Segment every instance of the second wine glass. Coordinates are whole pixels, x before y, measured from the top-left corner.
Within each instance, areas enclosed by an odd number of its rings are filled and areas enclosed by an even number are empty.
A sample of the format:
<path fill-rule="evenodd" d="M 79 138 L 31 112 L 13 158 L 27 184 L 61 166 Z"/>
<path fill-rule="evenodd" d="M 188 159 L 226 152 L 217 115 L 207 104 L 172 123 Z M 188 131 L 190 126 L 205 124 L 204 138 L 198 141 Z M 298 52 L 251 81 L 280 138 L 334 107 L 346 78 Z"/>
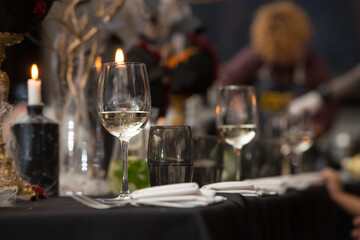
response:
<path fill-rule="evenodd" d="M 282 131 L 280 152 L 290 161 L 293 173 L 298 174 L 302 173 L 302 154 L 308 150 L 313 144 L 313 123 L 312 116 L 308 113 L 300 115 L 295 115 L 288 111 L 282 118 L 281 129 Z"/>
<path fill-rule="evenodd" d="M 102 124 L 108 132 L 119 139 L 121 144 L 121 156 L 123 163 L 122 189 L 118 197 L 114 199 L 104 199 L 101 201 L 109 203 L 125 200 L 130 198 L 130 192 L 128 186 L 127 155 L 128 157 L 128 143 L 131 138 L 141 132 L 149 120 L 151 107 L 151 97 L 148 77 L 145 64 L 141 63 L 113 63 L 104 63 L 101 70 L 98 87 L 98 115 Z"/>
<path fill-rule="evenodd" d="M 238 86 L 232 85 L 230 86 L 226 86 L 220 89 L 220 96 L 218 104 L 216 107 L 216 121 L 217 127 L 224 141 L 233 147 L 236 155 L 236 180 L 241 180 L 241 150 L 244 145 L 249 143 L 256 135 L 258 119 L 257 116 L 257 109 L 255 89 L 249 86 Z"/>

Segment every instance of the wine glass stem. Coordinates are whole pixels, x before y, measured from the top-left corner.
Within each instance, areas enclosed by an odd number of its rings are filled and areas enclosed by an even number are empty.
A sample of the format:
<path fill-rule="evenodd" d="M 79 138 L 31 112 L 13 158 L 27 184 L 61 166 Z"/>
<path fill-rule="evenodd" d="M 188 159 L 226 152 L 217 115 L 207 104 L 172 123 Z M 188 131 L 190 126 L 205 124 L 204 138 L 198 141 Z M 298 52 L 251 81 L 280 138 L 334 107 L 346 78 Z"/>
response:
<path fill-rule="evenodd" d="M 242 170 L 241 167 L 241 149 L 235 148 L 234 147 L 234 151 L 236 156 L 236 180 L 239 181 L 240 181 L 242 176 L 241 171 Z"/>
<path fill-rule="evenodd" d="M 293 168 L 293 173 L 296 174 L 300 174 L 302 171 L 302 159 L 301 155 L 297 154 L 293 154 L 290 156 L 291 160 L 291 164 Z"/>
<path fill-rule="evenodd" d="M 122 185 L 122 189 L 119 197 L 123 199 L 125 198 L 129 198 L 130 196 L 130 192 L 128 188 L 128 163 L 127 159 L 128 155 L 128 145 L 129 141 L 128 140 L 120 139 L 121 149 L 121 155 L 123 163 L 123 168 Z"/>

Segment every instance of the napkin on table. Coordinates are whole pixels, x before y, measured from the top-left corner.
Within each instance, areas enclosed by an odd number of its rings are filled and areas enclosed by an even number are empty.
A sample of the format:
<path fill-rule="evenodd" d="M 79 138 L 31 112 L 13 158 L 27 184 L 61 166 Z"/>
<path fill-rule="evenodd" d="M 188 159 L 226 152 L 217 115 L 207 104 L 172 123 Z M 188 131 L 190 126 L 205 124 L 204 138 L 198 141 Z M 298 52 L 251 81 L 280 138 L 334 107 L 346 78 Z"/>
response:
<path fill-rule="evenodd" d="M 230 181 L 226 182 L 221 182 L 205 185 L 200 189 L 209 190 L 213 190 L 220 193 L 238 193 L 244 196 L 259 196 L 258 192 L 255 188 L 254 184 L 250 182 L 242 181 Z"/>
<path fill-rule="evenodd" d="M 287 189 L 287 184 L 285 180 L 281 177 L 269 177 L 265 178 L 261 178 L 248 180 L 251 181 L 254 185 L 255 189 L 258 191 L 259 195 L 281 195 L 285 193 Z"/>
<path fill-rule="evenodd" d="M 205 185 L 201 189 L 209 190 L 213 190 L 220 193 L 238 193 L 244 196 L 251 196 L 274 195 L 281 195 L 285 193 L 288 188 L 303 189 L 313 185 L 317 185 L 322 184 L 323 180 L 320 172 L 308 172 L 300 174 L 297 175 L 279 176 L 260 178 L 254 179 L 250 179 L 243 181 L 235 181 L 221 182 Z"/>
<path fill-rule="evenodd" d="M 321 172 L 305 172 L 303 173 L 291 175 L 287 175 L 283 176 L 283 178 L 286 182 L 288 188 L 291 188 L 300 190 L 305 189 L 311 186 L 320 185 L 322 185 L 324 181 Z"/>
<path fill-rule="evenodd" d="M 284 180 L 280 178 L 260 178 L 258 179 L 253 179 L 245 181 L 232 181 L 215 183 L 206 185 L 201 188 L 204 189 L 210 189 L 220 193 L 238 193 L 244 196 L 253 196 L 272 195 L 283 194 L 287 190 L 286 185 Z"/>
<path fill-rule="evenodd" d="M 303 172 L 305 173 L 291 175 L 287 175 L 270 177 L 247 180 L 253 182 L 255 187 L 258 191 L 263 191 L 263 194 L 278 194 L 280 195 L 285 193 L 287 189 L 291 188 L 299 190 L 305 189 L 311 186 L 323 184 L 323 180 L 322 176 L 320 172 Z"/>
<path fill-rule="evenodd" d="M 211 190 L 207 190 L 199 189 L 198 183 L 181 183 L 177 184 L 172 184 L 152 187 L 135 191 L 131 195 L 131 203 L 134 205 L 144 205 L 163 206 L 185 208 L 204 206 L 224 201 L 226 198 L 219 196 L 215 196 L 215 191 Z"/>

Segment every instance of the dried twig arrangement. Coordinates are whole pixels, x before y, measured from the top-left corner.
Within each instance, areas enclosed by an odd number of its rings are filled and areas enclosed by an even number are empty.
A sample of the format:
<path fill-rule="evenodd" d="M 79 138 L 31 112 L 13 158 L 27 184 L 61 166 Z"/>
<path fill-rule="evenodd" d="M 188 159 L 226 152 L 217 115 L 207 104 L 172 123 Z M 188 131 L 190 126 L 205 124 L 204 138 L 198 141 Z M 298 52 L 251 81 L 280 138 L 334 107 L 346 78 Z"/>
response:
<path fill-rule="evenodd" d="M 74 0 L 67 4 L 61 23 L 63 24 L 63 35 L 58 48 L 60 63 L 60 79 L 65 79 L 73 96 L 77 96 L 77 90 L 74 82 L 74 78 L 81 79 L 79 87 L 82 88 L 85 86 L 95 59 L 98 54 L 99 46 L 99 30 L 97 26 L 92 25 L 89 19 L 89 10 L 81 12 L 79 8 L 84 7 L 84 4 L 90 5 L 91 0 Z M 104 1 L 96 0 L 93 6 L 98 8 L 92 10 L 97 12 L 96 16 L 101 23 L 105 24 L 111 21 L 111 20 L 124 4 L 124 0 L 115 0 L 107 7 L 104 6 Z M 85 55 L 88 45 L 90 49 L 90 53 Z M 63 85 L 62 93 L 65 94 L 67 91 Z M 73 74 L 75 70 L 77 74 Z"/>

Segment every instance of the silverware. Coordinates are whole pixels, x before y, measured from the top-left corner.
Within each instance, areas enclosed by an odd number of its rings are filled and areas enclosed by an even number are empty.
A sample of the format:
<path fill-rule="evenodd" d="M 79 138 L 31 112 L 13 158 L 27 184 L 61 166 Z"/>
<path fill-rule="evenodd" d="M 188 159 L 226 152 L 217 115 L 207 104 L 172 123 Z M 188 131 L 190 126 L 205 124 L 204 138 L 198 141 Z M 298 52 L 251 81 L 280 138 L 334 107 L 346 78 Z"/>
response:
<path fill-rule="evenodd" d="M 81 192 L 77 192 L 67 191 L 66 195 L 71 197 L 75 200 L 89 207 L 96 209 L 108 209 L 112 208 L 126 206 L 124 205 L 141 206 L 141 205 L 148 206 L 168 207 L 177 208 L 190 208 L 197 207 L 206 206 L 210 203 L 203 201 L 188 201 L 178 202 L 166 201 L 168 202 L 162 201 L 154 201 L 145 199 L 131 200 L 125 200 L 114 203 L 107 203 L 101 202 L 101 199 L 94 199 L 89 197 L 85 195 Z M 222 199 L 223 200 L 226 198 Z"/>
<path fill-rule="evenodd" d="M 70 191 L 66 192 L 66 195 L 71 197 L 75 200 L 89 207 L 96 209 L 107 209 L 111 208 L 120 207 L 130 204 L 130 201 L 124 201 L 118 202 L 114 204 L 106 204 L 99 201 L 95 199 L 89 197 L 85 195 L 81 192 L 75 192 Z"/>

